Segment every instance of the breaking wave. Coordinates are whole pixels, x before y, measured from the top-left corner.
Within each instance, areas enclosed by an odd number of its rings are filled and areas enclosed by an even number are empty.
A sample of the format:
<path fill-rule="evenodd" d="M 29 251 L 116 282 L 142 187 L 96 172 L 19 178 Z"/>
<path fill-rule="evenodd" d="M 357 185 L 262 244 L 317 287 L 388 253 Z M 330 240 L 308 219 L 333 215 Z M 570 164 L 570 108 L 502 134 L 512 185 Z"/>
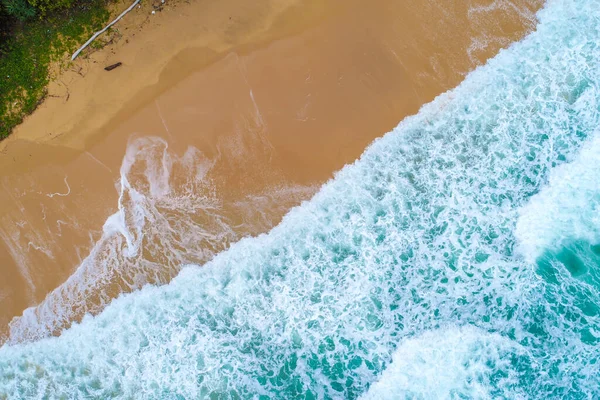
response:
<path fill-rule="evenodd" d="M 470 74 L 460 86 L 433 101 L 368 148 L 360 160 L 344 168 L 308 202 L 290 211 L 279 226 L 259 237 L 242 239 L 201 267 L 188 265 L 167 286 L 149 286 L 113 301 L 98 316 L 88 316 L 58 336 L 24 344 L 4 345 L 0 350 L 0 397 L 180 398 L 414 398 L 594 398 L 600 396 L 600 297 L 600 253 L 597 232 L 597 169 L 600 111 L 600 2 L 551 0 L 540 13 L 538 30 Z M 135 254 L 135 240 L 143 240 L 144 230 L 124 245 Z"/>

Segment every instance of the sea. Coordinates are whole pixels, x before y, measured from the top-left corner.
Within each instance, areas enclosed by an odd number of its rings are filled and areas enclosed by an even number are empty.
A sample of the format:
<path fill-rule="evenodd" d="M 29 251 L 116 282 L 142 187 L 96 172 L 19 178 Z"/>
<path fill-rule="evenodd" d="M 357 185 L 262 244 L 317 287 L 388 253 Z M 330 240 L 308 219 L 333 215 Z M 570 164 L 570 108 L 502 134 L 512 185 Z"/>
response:
<path fill-rule="evenodd" d="M 596 399 L 600 397 L 600 0 L 549 0 L 539 12 L 536 30 L 466 76 L 457 88 L 444 93 L 369 146 L 358 160 L 344 167 L 309 200 L 289 211 L 281 223 L 267 233 L 238 241 L 202 266 L 188 264 L 168 285 L 149 285 L 113 300 L 99 315 L 88 315 L 58 335 L 0 347 L 0 399 L 374 399 Z M 123 179 L 120 211 L 106 221 L 105 234 L 121 234 L 126 255 L 134 256 L 145 233 L 138 225 L 147 223 L 142 205 Z M 148 168 L 148 191 L 166 191 L 162 177 Z M 132 161 L 125 156 L 122 173 Z M 171 256 L 182 249 L 170 248 Z"/>

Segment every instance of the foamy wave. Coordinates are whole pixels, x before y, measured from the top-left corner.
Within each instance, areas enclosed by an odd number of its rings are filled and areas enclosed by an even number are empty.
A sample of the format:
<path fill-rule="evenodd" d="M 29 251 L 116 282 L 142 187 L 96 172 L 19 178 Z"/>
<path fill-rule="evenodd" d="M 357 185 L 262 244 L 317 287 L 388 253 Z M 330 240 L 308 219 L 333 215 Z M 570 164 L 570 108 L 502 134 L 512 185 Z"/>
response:
<path fill-rule="evenodd" d="M 196 149 L 191 147 L 180 157 L 169 152 L 168 143 L 158 137 L 133 138 L 128 145 L 120 171 L 120 178 L 116 185 L 119 193 L 118 211 L 105 221 L 102 236 L 82 263 L 66 282 L 50 293 L 41 304 L 27 309 L 10 323 L 10 343 L 38 340 L 50 335 L 59 333 L 87 313 L 97 314 L 118 295 L 140 289 L 147 284 L 166 284 L 177 274 L 183 265 L 194 263 L 203 264 L 238 238 L 273 226 L 274 215 L 283 215 L 284 209 L 315 192 L 314 187 L 279 187 L 263 193 L 255 194 L 230 206 L 231 210 L 224 210 L 224 205 L 218 199 L 210 175 L 215 162 L 206 158 Z M 230 219 L 233 215 L 236 219 L 236 227 Z"/>
<path fill-rule="evenodd" d="M 532 197 L 530 203 L 522 209 L 516 230 L 516 235 L 519 240 L 523 252 L 533 263 L 546 250 L 555 250 L 571 242 L 580 240 L 594 244 L 600 243 L 600 167 L 600 136 L 597 132 L 573 162 L 556 168 L 551 173 L 548 185 L 536 195 Z M 593 107 L 598 111 L 599 105 L 587 103 L 584 108 Z M 597 100 L 592 98 L 594 104 Z"/>
<path fill-rule="evenodd" d="M 457 89 L 435 100 L 370 147 L 356 164 L 345 167 L 309 201 L 289 212 L 280 225 L 260 237 L 242 239 L 201 268 L 190 266 L 162 288 L 149 286 L 115 300 L 96 317 L 88 316 L 58 337 L 0 348 L 0 395 L 12 398 L 45 397 L 154 398 L 359 398 L 389 368 L 402 368 L 400 376 L 413 377 L 401 363 L 420 364 L 420 357 L 438 354 L 443 365 L 456 365 L 447 349 L 453 347 L 463 366 L 441 380 L 431 393 L 497 397 L 524 393 L 533 398 L 596 398 L 600 392 L 600 338 L 600 299 L 593 281 L 542 272 L 517 250 L 516 226 L 523 206 L 544 187 L 553 168 L 575 158 L 600 123 L 599 111 L 581 107 L 585 98 L 600 99 L 600 8 L 597 1 L 553 0 L 541 14 L 537 31 L 470 75 Z M 414 378 L 413 392 L 422 394 L 431 380 Z M 422 347 L 416 354 L 410 352 L 410 343 Z"/>
<path fill-rule="evenodd" d="M 501 394 L 503 398 L 524 399 L 528 397 L 523 388 L 510 389 L 511 385 L 517 380 L 518 373 L 511 364 L 511 358 L 523 352 L 521 346 L 497 334 L 490 333 L 470 326 L 458 328 L 454 327 L 430 331 L 416 337 L 404 340 L 394 354 L 390 365 L 383 373 L 377 382 L 372 385 L 366 395 L 362 396 L 362 400 L 401 399 L 413 398 L 426 399 L 449 399 L 458 398 L 481 399 L 492 398 L 490 389 L 495 386 L 509 389 Z M 499 369 L 504 372 L 496 386 L 492 384 L 493 376 Z"/>

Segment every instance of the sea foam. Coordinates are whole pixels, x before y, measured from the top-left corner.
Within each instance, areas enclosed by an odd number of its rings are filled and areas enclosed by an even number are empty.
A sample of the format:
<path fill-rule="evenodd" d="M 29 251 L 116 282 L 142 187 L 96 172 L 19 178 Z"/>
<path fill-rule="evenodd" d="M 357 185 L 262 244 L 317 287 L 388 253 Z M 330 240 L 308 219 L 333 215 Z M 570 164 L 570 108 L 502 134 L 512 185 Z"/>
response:
<path fill-rule="evenodd" d="M 554 213 L 544 214 L 546 193 L 556 181 L 549 177 L 584 163 L 588 149 L 597 149 L 595 133 L 600 121 L 600 2 L 593 0 L 551 0 L 539 14 L 538 30 L 471 73 L 459 87 L 439 97 L 368 148 L 359 161 L 344 168 L 308 202 L 290 211 L 279 226 L 264 235 L 239 241 L 202 267 L 188 266 L 165 287 L 149 286 L 113 301 L 99 316 L 87 317 L 58 336 L 26 344 L 6 345 L 0 349 L 0 397 L 180 398 L 356 398 L 362 395 L 373 398 L 466 398 L 598 398 L 600 318 L 597 279 L 599 266 L 564 249 L 542 249 L 548 243 L 560 243 L 559 239 L 532 242 L 517 226 L 532 226 L 548 238 L 570 237 L 574 232 L 567 224 L 552 225 Z M 580 189 L 576 184 L 553 209 L 560 213 Z M 596 243 L 577 243 L 576 247 L 594 253 Z M 527 223 L 527 215 L 546 215 L 540 223 Z M 566 179 L 577 180 L 577 175 L 562 174 Z M 574 270 L 571 261 L 586 267 Z"/>

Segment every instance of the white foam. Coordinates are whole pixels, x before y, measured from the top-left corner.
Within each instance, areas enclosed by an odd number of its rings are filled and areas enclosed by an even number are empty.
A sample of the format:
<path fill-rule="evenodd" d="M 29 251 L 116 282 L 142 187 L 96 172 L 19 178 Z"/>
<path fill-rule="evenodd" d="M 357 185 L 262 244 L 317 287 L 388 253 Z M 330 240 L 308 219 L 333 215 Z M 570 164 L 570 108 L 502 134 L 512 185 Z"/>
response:
<path fill-rule="evenodd" d="M 472 363 L 442 377 L 429 393 L 462 393 L 500 398 L 526 394 L 536 398 L 594 398 L 600 391 L 600 351 L 595 333 L 600 331 L 599 299 L 578 281 L 567 276 L 562 286 L 537 274 L 531 262 L 516 251 L 515 227 L 522 207 L 545 186 L 552 169 L 576 157 L 589 134 L 600 125 L 599 114 L 582 106 L 585 98 L 600 98 L 600 52 L 596 51 L 600 36 L 598 1 L 553 0 L 542 13 L 537 31 L 474 72 L 456 89 L 440 97 L 370 146 L 358 162 L 344 168 L 310 200 L 289 212 L 278 226 L 266 234 L 238 241 L 202 267 L 186 267 L 167 286 L 149 286 L 115 300 L 96 317 L 88 317 L 56 337 L 25 344 L 3 346 L 0 350 L 0 394 L 15 398 L 64 396 L 133 398 L 271 397 L 356 398 L 369 388 L 389 365 L 392 369 L 378 385 L 389 386 L 397 371 L 414 385 L 409 390 L 426 394 L 430 369 L 419 379 L 402 365 L 432 366 L 435 361 L 449 367 L 461 362 Z M 124 195 L 126 225 L 136 220 L 131 194 Z M 143 235 L 155 235 L 153 213 Z M 147 183 L 134 190 L 144 195 L 153 191 Z M 175 235 L 179 230 L 160 229 L 160 235 Z M 130 176 L 145 177 L 133 164 Z M 171 193 L 159 185 L 154 193 Z M 134 231 L 131 242 L 141 239 Z"/>
<path fill-rule="evenodd" d="M 207 242 L 217 246 L 223 242 L 223 237 L 229 235 L 228 241 L 235 237 L 218 214 L 212 212 L 217 206 L 210 182 L 205 179 L 213 164 L 195 149 L 190 148 L 180 157 L 169 153 L 167 143 L 161 139 L 149 137 L 132 139 L 128 145 L 120 171 L 118 211 L 105 221 L 102 236 L 93 247 L 91 252 L 68 280 L 49 294 L 41 304 L 25 310 L 22 317 L 15 318 L 10 324 L 10 341 L 14 343 L 39 339 L 67 327 L 75 320 L 88 312 L 96 313 L 109 303 L 116 288 L 120 286 L 125 292 L 140 288 L 148 282 L 165 283 L 178 272 L 181 265 L 193 261 L 206 261 L 206 255 L 196 246 L 191 245 L 191 238 L 206 246 Z M 188 216 L 204 215 L 204 220 L 199 222 Z M 188 249 L 188 253 L 182 253 L 177 250 L 178 245 Z M 179 173 L 175 183 L 172 177 L 174 168 Z M 160 267 L 154 263 L 153 258 L 161 261 Z M 179 218 L 173 221 L 174 212 Z"/>
<path fill-rule="evenodd" d="M 528 204 L 522 208 L 516 229 L 516 235 L 520 243 L 521 251 L 533 263 L 544 251 L 561 248 L 563 240 L 581 240 L 594 244 L 600 243 L 600 134 L 596 133 L 583 148 L 580 154 L 570 163 L 555 168 L 550 175 L 549 182 L 537 195 L 533 196 Z"/>
<path fill-rule="evenodd" d="M 197 149 L 190 147 L 180 157 L 171 153 L 166 141 L 156 137 L 132 138 L 129 143 L 120 169 L 118 210 L 105 221 L 102 237 L 94 244 L 90 253 L 69 279 L 48 295 L 41 304 L 27 309 L 10 323 L 10 343 L 36 340 L 59 332 L 87 313 L 98 313 L 120 292 L 128 292 L 139 289 L 147 283 L 164 284 L 177 274 L 183 265 L 191 263 L 202 264 L 241 236 L 255 234 L 270 229 L 276 222 L 273 217 L 282 215 L 290 206 L 310 197 L 317 189 L 316 187 L 286 186 L 271 188 L 262 193 L 255 193 L 228 206 L 228 212 L 241 222 L 234 230 L 222 204 L 217 199 L 210 175 L 215 161 L 206 159 Z"/>
<path fill-rule="evenodd" d="M 69 196 L 71 192 L 71 188 L 68 182 L 68 178 L 65 176 L 64 180 L 67 190 L 65 193 L 56 192 L 54 193 L 46 194 L 46 196 L 51 198 L 56 196 L 63 197 Z"/>
<path fill-rule="evenodd" d="M 418 398 L 423 399 L 454 399 L 458 398 L 481 399 L 490 399 L 494 397 L 489 390 L 492 386 L 489 377 L 499 370 L 508 371 L 507 376 L 502 378 L 499 386 L 509 387 L 514 380 L 510 375 L 516 375 L 517 371 L 511 371 L 510 358 L 512 354 L 521 352 L 520 346 L 499 335 L 489 333 L 471 326 L 464 327 L 452 327 L 426 332 L 414 338 L 408 338 L 401 342 L 393 357 L 390 365 L 362 398 L 364 400 L 386 400 Z M 503 393 L 503 398 L 520 399 L 527 398 L 525 393 L 512 392 L 508 389 L 508 393 Z"/>

